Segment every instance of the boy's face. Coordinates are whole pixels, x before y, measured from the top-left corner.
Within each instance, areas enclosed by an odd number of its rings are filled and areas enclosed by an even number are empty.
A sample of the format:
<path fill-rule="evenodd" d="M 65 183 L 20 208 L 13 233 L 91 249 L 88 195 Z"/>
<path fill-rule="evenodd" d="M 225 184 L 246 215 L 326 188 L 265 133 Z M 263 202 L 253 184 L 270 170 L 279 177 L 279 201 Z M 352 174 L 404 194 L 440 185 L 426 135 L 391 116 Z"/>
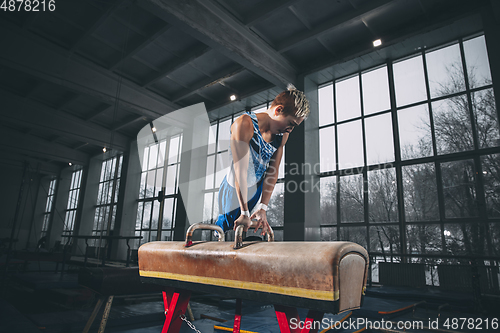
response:
<path fill-rule="evenodd" d="M 298 117 L 294 115 L 286 115 L 283 111 L 283 107 L 280 105 L 278 105 L 275 110 L 273 134 L 284 133 L 291 133 L 294 128 L 302 123 L 305 117 Z"/>

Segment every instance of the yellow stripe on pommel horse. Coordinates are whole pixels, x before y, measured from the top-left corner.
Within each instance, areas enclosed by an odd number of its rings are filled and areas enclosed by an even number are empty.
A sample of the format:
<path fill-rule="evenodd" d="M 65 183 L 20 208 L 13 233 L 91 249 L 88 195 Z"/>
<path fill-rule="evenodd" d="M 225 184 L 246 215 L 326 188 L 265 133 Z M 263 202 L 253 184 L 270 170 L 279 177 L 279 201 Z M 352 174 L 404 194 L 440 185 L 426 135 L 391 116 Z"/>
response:
<path fill-rule="evenodd" d="M 192 291 L 215 293 L 223 296 L 274 303 L 281 332 L 295 332 L 289 328 L 292 319 L 299 320 L 295 307 L 308 308 L 310 312 L 306 321 L 321 320 L 324 313 L 336 313 L 359 308 L 362 304 L 366 283 L 369 259 L 366 250 L 358 244 L 347 242 L 273 242 L 273 230 L 268 231 L 268 242 L 241 242 L 242 225 L 236 229 L 235 244 L 224 241 L 222 229 L 216 225 L 199 223 L 190 227 L 187 232 L 186 242 L 152 242 L 142 245 L 139 249 L 139 272 L 143 282 L 159 284 L 168 287 L 166 299 L 188 295 Z M 192 235 L 195 229 L 204 229 L 217 230 L 221 236 L 218 242 L 192 241 Z M 181 322 L 177 324 L 165 322 L 163 333 L 179 332 L 168 327 L 180 327 Z M 238 332 L 241 316 L 235 318 L 235 327 L 232 332 Z M 176 310 L 175 316 L 169 316 L 175 322 L 182 311 Z M 176 308 L 170 301 L 165 306 L 165 310 Z"/>

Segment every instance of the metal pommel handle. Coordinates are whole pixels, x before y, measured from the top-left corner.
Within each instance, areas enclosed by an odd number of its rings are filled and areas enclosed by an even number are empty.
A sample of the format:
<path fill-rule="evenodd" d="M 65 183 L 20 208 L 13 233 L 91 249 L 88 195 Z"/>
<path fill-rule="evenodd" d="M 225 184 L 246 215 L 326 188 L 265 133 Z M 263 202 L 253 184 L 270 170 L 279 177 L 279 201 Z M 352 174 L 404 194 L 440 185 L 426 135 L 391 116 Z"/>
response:
<path fill-rule="evenodd" d="M 242 240 L 243 236 L 244 225 L 240 225 L 236 228 L 235 235 L 235 241 L 233 249 L 238 249 L 242 247 L 243 239 Z M 274 240 L 274 233 L 270 225 L 267 231 L 268 241 L 269 242 L 273 242 Z M 250 224 L 249 229 L 252 228 L 256 228 L 258 224 L 258 222 L 256 221 L 252 221 L 251 226 Z"/>
<path fill-rule="evenodd" d="M 186 236 L 185 247 L 189 247 L 193 244 L 192 239 L 193 234 L 195 230 L 200 229 L 209 230 L 213 230 L 217 231 L 219 235 L 218 237 L 218 241 L 224 241 L 225 239 L 224 232 L 222 228 L 220 226 L 213 224 L 202 223 L 200 222 L 201 223 L 196 223 L 190 226 L 186 232 Z"/>

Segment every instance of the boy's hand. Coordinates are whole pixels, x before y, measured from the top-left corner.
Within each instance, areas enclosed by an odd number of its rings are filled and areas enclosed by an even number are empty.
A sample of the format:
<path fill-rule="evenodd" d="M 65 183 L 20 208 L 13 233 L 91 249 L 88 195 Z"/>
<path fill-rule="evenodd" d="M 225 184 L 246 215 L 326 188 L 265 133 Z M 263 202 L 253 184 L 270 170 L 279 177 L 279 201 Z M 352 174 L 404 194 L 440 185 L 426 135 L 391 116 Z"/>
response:
<path fill-rule="evenodd" d="M 239 218 L 235 220 L 233 228 L 233 230 L 237 230 L 235 229 L 240 225 L 244 225 L 244 230 L 245 232 L 248 231 L 249 227 L 250 227 L 251 221 L 250 217 L 249 217 L 245 215 L 240 215 L 240 217 Z"/>
<path fill-rule="evenodd" d="M 250 219 L 252 220 L 256 220 L 258 223 L 255 229 L 255 233 L 259 228 L 263 228 L 262 229 L 261 235 L 265 235 L 270 228 L 267 219 L 267 214 L 265 210 L 261 209 L 259 209 L 251 215 Z"/>

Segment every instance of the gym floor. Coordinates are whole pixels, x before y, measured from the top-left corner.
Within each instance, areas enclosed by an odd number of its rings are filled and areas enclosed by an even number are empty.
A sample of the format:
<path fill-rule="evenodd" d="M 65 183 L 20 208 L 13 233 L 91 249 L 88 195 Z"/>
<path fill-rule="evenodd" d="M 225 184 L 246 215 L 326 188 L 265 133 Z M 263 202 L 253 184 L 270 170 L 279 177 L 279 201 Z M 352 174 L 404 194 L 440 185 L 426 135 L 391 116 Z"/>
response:
<path fill-rule="evenodd" d="M 367 287 L 367 292 L 361 309 L 336 315 L 326 314 L 323 320 L 318 323 L 320 332 L 327 332 L 332 325 L 337 325 L 339 329 L 331 329 L 330 332 L 376 332 L 429 332 L 444 331 L 467 332 L 479 329 L 484 332 L 494 332 L 500 316 L 500 298 L 492 296 L 485 297 L 480 305 L 475 304 L 471 294 L 456 292 L 444 292 L 430 288 L 418 289 L 382 286 Z M 13 333 L 17 332 L 28 333 L 34 332 L 60 333 L 82 332 L 93 310 L 99 296 L 84 287 L 78 285 L 77 270 L 71 269 L 63 274 L 45 271 L 51 269 L 43 264 L 29 267 L 26 271 L 2 276 L 2 287 L 0 301 L 0 332 Z M 161 333 L 164 318 L 161 294 L 148 294 L 114 298 L 105 332 L 144 333 Z M 232 331 L 236 299 L 222 299 L 218 295 L 193 294 L 190 304 L 194 317 L 193 325 L 202 333 Z M 263 333 L 280 331 L 272 304 L 243 301 L 241 329 L 246 331 Z M 103 305 L 93 324 L 90 332 L 97 332 L 103 312 Z M 185 322 L 180 332 L 194 332 Z M 305 319 L 308 310 L 299 309 L 300 318 Z"/>

